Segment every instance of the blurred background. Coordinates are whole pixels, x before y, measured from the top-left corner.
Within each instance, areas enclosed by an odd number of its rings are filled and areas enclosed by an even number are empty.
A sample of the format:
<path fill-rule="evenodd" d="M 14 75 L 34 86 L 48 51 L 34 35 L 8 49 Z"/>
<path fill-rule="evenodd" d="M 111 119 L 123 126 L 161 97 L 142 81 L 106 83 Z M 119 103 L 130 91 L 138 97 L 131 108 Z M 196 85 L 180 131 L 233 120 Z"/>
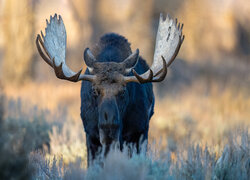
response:
<path fill-rule="evenodd" d="M 47 19 L 55 13 L 62 15 L 67 32 L 67 63 L 75 72 L 84 66 L 82 54 L 85 48 L 93 46 L 98 40 L 100 36 L 108 32 L 115 32 L 127 37 L 134 51 L 138 47 L 142 56 L 151 64 L 153 56 L 155 40 L 160 13 L 169 14 L 184 24 L 184 30 L 185 40 L 176 59 L 172 65 L 165 81 L 159 84 L 154 84 L 154 90 L 156 97 L 155 113 L 150 123 L 150 141 L 161 141 L 162 146 L 166 146 L 174 153 L 178 144 L 197 143 L 204 143 L 213 146 L 218 154 L 227 142 L 227 137 L 230 132 L 239 127 L 249 127 L 250 117 L 250 1 L 244 0 L 135 0 L 7 0 L 0 0 L 0 75 L 3 106 L 2 115 L 4 120 L 13 117 L 5 123 L 15 124 L 14 129 L 22 130 L 19 135 L 33 133 L 30 137 L 37 137 L 33 149 L 43 148 L 46 143 L 49 150 L 48 155 L 64 154 L 68 161 L 73 161 L 77 155 L 85 158 L 85 137 L 80 116 L 80 83 L 74 83 L 58 80 L 55 76 L 53 70 L 42 60 L 37 51 L 35 44 L 36 35 L 45 29 Z M 32 125 L 33 132 L 27 131 Z M 7 131 L 13 134 L 17 131 Z"/>

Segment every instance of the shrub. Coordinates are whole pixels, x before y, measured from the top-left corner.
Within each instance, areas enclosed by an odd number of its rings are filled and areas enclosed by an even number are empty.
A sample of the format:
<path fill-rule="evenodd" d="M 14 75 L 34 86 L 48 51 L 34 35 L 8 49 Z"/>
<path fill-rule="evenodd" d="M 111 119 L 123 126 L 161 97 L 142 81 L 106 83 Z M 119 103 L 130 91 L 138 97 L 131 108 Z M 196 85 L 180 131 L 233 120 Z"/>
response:
<path fill-rule="evenodd" d="M 51 131 L 51 124 L 45 120 L 43 113 L 35 110 L 37 108 L 28 109 L 28 112 L 33 115 L 29 117 L 29 116 L 22 111 L 22 102 L 18 101 L 8 100 L 4 95 L 0 95 L 0 179 L 30 179 L 33 168 L 29 162 L 29 152 L 40 149 L 44 149 L 45 145 L 49 148 L 50 139 L 49 138 L 49 131 Z"/>
<path fill-rule="evenodd" d="M 181 149 L 179 146 L 175 157 L 168 148 L 156 155 L 155 145 L 150 147 L 147 153 L 137 154 L 133 149 L 131 158 L 128 156 L 130 147 L 125 147 L 125 150 L 122 152 L 114 150 L 109 153 L 106 158 L 96 162 L 88 169 L 84 168 L 82 164 L 83 160 L 79 159 L 74 162 L 67 165 L 63 162 L 63 157 L 46 160 L 45 155 L 34 153 L 31 157 L 31 162 L 36 168 L 36 173 L 33 174 L 33 179 L 45 179 L 49 177 L 53 179 L 76 179 L 105 180 L 128 179 L 132 180 L 143 179 L 151 180 L 158 179 L 204 179 L 247 179 L 249 177 L 250 167 L 250 150 L 249 135 L 247 130 L 244 130 L 242 134 L 229 138 L 233 143 L 228 144 L 217 161 L 216 155 L 211 148 L 198 145 L 190 145 L 185 149 Z M 237 138 L 241 138 L 241 142 L 235 143 Z"/>

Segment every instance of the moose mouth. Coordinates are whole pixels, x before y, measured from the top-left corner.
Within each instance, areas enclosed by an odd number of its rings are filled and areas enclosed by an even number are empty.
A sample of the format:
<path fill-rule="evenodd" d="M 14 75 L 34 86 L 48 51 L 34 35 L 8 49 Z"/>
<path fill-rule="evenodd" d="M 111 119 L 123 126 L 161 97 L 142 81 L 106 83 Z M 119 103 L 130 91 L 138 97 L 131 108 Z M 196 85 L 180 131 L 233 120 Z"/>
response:
<path fill-rule="evenodd" d="M 108 136 L 106 137 L 102 140 L 104 143 L 104 144 L 109 145 L 113 142 L 114 142 L 114 139 L 111 137 Z"/>
<path fill-rule="evenodd" d="M 115 142 L 119 142 L 119 129 L 117 128 L 100 128 L 99 131 L 100 141 L 102 145 L 110 145 Z"/>

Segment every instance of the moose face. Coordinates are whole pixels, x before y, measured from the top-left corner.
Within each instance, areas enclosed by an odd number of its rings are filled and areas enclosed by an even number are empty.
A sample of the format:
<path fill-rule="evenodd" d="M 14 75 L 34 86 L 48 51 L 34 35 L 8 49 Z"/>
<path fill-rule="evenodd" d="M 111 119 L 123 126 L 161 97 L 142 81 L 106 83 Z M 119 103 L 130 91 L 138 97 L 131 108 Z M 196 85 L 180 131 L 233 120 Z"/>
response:
<path fill-rule="evenodd" d="M 134 53 L 121 63 L 113 62 L 98 62 L 94 57 L 90 51 L 86 50 L 84 54 L 84 59 L 86 63 L 91 74 L 95 76 L 95 80 L 92 83 L 92 94 L 94 98 L 96 98 L 98 105 L 98 127 L 99 131 L 100 141 L 102 145 L 109 145 L 113 143 L 119 142 L 122 129 L 122 120 L 128 104 L 129 100 L 129 95 L 126 86 L 126 82 L 123 75 L 127 75 L 136 64 L 139 56 L 139 52 Z"/>
<path fill-rule="evenodd" d="M 122 64 L 116 63 L 96 63 L 93 70 L 93 74 L 96 74 L 96 80 L 92 84 L 92 90 L 93 96 L 97 99 L 98 105 L 98 114 L 99 112 L 98 124 L 100 140 L 101 144 L 110 144 L 113 142 L 119 142 L 119 135 L 121 132 L 122 124 L 121 120 L 127 105 L 128 101 L 128 93 L 126 89 L 126 85 L 122 77 L 125 69 Z"/>

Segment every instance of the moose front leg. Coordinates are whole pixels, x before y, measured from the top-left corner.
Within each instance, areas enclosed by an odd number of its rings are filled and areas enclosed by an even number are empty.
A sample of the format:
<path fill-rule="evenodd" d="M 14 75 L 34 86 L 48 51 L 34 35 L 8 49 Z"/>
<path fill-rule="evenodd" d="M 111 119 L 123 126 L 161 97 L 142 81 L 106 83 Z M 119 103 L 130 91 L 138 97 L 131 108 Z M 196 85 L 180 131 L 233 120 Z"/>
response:
<path fill-rule="evenodd" d="M 144 154 L 147 150 L 148 138 L 148 132 L 145 132 L 141 133 L 135 133 L 133 136 L 132 144 L 133 144 L 137 154 L 141 153 L 143 152 Z"/>
<path fill-rule="evenodd" d="M 102 147 L 98 138 L 92 137 L 91 136 L 86 134 L 86 138 L 87 152 L 87 166 L 90 167 L 93 163 L 94 160 L 99 156 L 101 151 L 101 147 Z"/>

